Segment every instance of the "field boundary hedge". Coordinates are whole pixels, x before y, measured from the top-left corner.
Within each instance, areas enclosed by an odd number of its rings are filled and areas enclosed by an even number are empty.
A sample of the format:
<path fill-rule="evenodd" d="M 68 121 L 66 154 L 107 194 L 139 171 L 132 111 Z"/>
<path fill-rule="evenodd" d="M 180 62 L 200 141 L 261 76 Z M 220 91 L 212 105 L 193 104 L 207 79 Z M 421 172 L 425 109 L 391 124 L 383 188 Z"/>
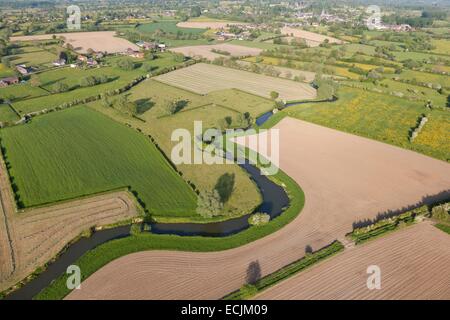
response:
<path fill-rule="evenodd" d="M 395 230 L 399 228 L 404 225 L 408 225 L 412 224 L 416 221 L 427 217 L 431 217 L 432 209 L 439 206 L 443 203 L 440 202 L 430 206 L 424 205 L 408 210 L 396 215 L 379 220 L 366 226 L 356 227 L 351 233 L 347 234 L 347 237 L 351 238 L 356 244 L 360 244 L 367 241 L 378 237 L 387 233 Z"/>
<path fill-rule="evenodd" d="M 153 73 L 149 73 L 146 75 L 142 75 L 136 78 L 127 84 L 120 88 L 98 94 L 81 99 L 78 99 L 68 102 L 49 108 L 45 108 L 41 110 L 28 113 L 24 114 L 21 119 L 12 125 L 10 126 L 19 125 L 25 123 L 29 120 L 34 117 L 52 112 L 63 110 L 71 107 L 96 101 L 101 99 L 106 96 L 113 96 L 121 94 L 128 91 L 135 86 L 147 79 L 155 77 L 159 75 L 183 68 L 190 66 L 198 62 L 194 60 L 189 60 L 181 64 L 170 67 L 166 67 Z"/>
<path fill-rule="evenodd" d="M 241 289 L 231 293 L 222 298 L 224 300 L 242 300 L 247 299 L 280 282 L 294 275 L 315 264 L 336 254 L 344 249 L 344 245 L 340 242 L 336 240 L 331 244 L 312 253 L 307 253 L 305 256 L 298 260 L 281 268 L 274 272 L 258 280 L 253 284 L 244 285 Z"/>

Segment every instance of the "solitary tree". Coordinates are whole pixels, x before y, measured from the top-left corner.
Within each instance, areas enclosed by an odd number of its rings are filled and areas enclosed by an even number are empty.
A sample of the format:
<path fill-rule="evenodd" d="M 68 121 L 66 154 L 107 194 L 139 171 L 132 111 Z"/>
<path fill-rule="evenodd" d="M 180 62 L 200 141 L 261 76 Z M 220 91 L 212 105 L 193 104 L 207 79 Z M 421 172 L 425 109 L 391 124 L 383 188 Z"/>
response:
<path fill-rule="evenodd" d="M 274 100 L 278 98 L 279 97 L 279 93 L 275 91 L 271 91 L 270 93 L 270 97 Z"/>
<path fill-rule="evenodd" d="M 209 191 L 205 190 L 200 192 L 198 199 L 197 206 L 197 213 L 201 215 L 202 217 L 209 218 L 220 215 L 223 208 L 223 205 L 220 200 L 220 196 L 217 190 Z"/>
<path fill-rule="evenodd" d="M 57 93 L 65 92 L 68 91 L 69 88 L 67 84 L 59 82 L 58 82 L 54 84 L 52 88 L 52 92 Z"/>

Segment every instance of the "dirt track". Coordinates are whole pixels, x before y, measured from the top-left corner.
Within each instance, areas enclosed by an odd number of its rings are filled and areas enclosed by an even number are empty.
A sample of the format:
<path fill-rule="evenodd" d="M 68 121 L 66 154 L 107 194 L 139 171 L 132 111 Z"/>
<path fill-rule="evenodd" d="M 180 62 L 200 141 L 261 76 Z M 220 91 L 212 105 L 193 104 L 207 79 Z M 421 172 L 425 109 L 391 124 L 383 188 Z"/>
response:
<path fill-rule="evenodd" d="M 95 273 L 82 283 L 82 290 L 75 290 L 66 298 L 75 299 L 217 299 L 239 288 L 253 272 L 250 264 L 256 262 L 264 276 L 303 256 L 308 245 L 315 250 L 341 238 L 352 229 L 353 221 L 376 218 L 377 214 L 422 202 L 429 202 L 445 196 L 450 188 L 450 164 L 392 146 L 290 118 L 286 118 L 275 127 L 280 129 L 280 148 L 281 168 L 301 185 L 306 195 L 305 207 L 299 216 L 287 226 L 275 233 L 257 241 L 241 247 L 221 252 L 207 253 L 198 253 L 163 251 L 148 251 L 131 254 L 115 260 Z"/>
<path fill-rule="evenodd" d="M 265 291 L 256 297 L 256 299 L 397 299 L 450 299 L 450 289 L 450 236 L 428 223 L 421 223 L 372 241 L 368 243 L 349 250 L 293 277 Z M 380 267 L 381 273 L 381 290 L 368 290 L 366 283 L 368 275 L 366 272 L 369 265 L 376 265 Z"/>
<path fill-rule="evenodd" d="M 43 265 L 56 255 L 71 241 L 84 231 L 92 227 L 110 224 L 125 220 L 137 215 L 136 207 L 130 195 L 124 191 L 111 193 L 63 203 L 52 206 L 33 209 L 18 213 L 15 210 L 14 204 L 5 167 L 1 159 L 0 164 L 0 189 L 1 194 L 0 221 L 0 292 L 10 287 L 27 276 L 37 268 Z"/>

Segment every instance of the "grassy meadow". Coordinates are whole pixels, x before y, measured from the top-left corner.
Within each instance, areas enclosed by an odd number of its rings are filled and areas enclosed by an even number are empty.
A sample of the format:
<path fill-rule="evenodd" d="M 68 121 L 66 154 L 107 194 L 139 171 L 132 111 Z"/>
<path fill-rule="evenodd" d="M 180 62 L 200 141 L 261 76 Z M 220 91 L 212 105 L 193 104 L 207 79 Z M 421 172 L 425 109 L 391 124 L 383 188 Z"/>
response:
<path fill-rule="evenodd" d="M 9 105 L 5 104 L 0 104 L 0 122 L 13 122 L 19 120 L 19 118 L 15 112 L 11 109 Z"/>
<path fill-rule="evenodd" d="M 30 99 L 14 101 L 12 105 L 22 114 L 38 111 L 47 108 L 55 107 L 64 103 L 73 101 L 78 99 L 82 99 L 105 92 L 120 88 L 126 85 L 136 78 L 148 73 L 143 66 L 153 66 L 155 71 L 161 68 L 175 65 L 178 63 L 173 59 L 173 55 L 169 53 L 161 54 L 159 58 L 150 61 L 136 60 L 137 66 L 134 70 L 124 70 L 114 67 L 105 67 L 82 70 L 84 69 L 62 68 L 44 72 L 37 75 L 41 82 L 41 86 L 45 89 L 50 90 L 53 84 L 57 82 L 62 82 L 67 84 L 71 89 L 65 92 L 52 94 L 49 91 L 47 95 Z M 91 75 L 106 75 L 111 81 L 93 86 L 89 87 L 79 87 L 79 82 L 82 77 L 90 76 Z M 116 58 L 108 59 L 108 63 L 113 63 Z"/>
<path fill-rule="evenodd" d="M 7 160 L 10 164 L 10 172 L 22 206 L 29 207 L 82 196 L 123 187 L 129 187 L 145 205 L 152 214 L 164 216 L 187 217 L 196 215 L 196 195 L 188 185 L 173 169 L 149 139 L 130 128 L 115 122 L 101 114 L 85 107 L 74 107 L 68 110 L 52 113 L 35 119 L 30 124 L 3 129 L 0 133 Z"/>
<path fill-rule="evenodd" d="M 129 100 L 145 106 L 147 110 L 139 116 L 143 121 L 127 116 L 112 108 L 103 107 L 99 100 L 88 105 L 93 108 L 111 117 L 117 121 L 130 124 L 134 127 L 140 129 L 143 133 L 151 135 L 162 150 L 169 156 L 175 143 L 171 141 L 171 134 L 176 129 L 186 129 L 193 134 L 194 121 L 202 121 L 204 131 L 211 127 L 218 127 L 225 117 L 229 116 L 233 119 L 232 128 L 234 124 L 239 127 L 238 118 L 244 112 L 249 112 L 253 118 L 262 113 L 273 108 L 272 101 L 236 90 L 221 90 L 203 96 L 164 84 L 154 80 L 146 80 L 126 93 Z M 176 167 L 183 173 L 183 178 L 197 186 L 201 190 L 212 190 L 222 175 L 234 175 L 234 189 L 229 199 L 224 205 L 225 212 L 232 216 L 238 216 L 250 212 L 261 203 L 261 197 L 257 188 L 246 172 L 235 164 L 221 165 L 216 164 L 212 165 L 183 164 Z M 186 106 L 180 111 L 172 115 L 168 114 L 166 108 L 167 104 L 175 100 L 181 100 L 186 101 Z"/>

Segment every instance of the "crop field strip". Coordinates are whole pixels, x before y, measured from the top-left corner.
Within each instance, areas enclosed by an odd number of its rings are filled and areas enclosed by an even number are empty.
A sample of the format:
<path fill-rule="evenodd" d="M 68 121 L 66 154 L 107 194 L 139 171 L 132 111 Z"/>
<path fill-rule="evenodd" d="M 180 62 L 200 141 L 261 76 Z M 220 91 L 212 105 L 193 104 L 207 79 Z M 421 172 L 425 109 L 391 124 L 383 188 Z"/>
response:
<path fill-rule="evenodd" d="M 129 186 L 147 206 L 151 213 L 166 215 L 194 215 L 196 201 L 194 192 L 170 166 L 152 143 L 145 137 L 129 128 L 119 124 L 96 112 L 83 107 L 75 107 L 70 109 L 38 118 L 27 126 L 18 126 L 5 129 L 1 133 L 3 145 L 6 149 L 7 158 L 11 165 L 10 173 L 14 178 L 22 205 L 26 207 L 34 206 Z M 176 199 L 170 195 L 174 192 L 178 193 Z"/>
<path fill-rule="evenodd" d="M 421 223 L 395 232 L 360 246 L 348 250 L 279 284 L 258 295 L 255 299 L 339 299 L 426 299 L 447 299 L 450 294 L 450 285 L 448 281 L 450 277 L 450 271 L 447 267 L 450 263 L 450 237 L 429 223 Z M 381 268 L 382 281 L 380 290 L 369 290 L 366 286 L 367 275 L 366 268 L 373 263 Z"/>
<path fill-rule="evenodd" d="M 267 98 L 269 98 L 271 90 L 279 92 L 281 99 L 289 100 L 312 99 L 316 97 L 316 90 L 310 86 L 302 83 L 266 76 L 244 71 L 237 70 L 206 64 L 200 63 L 187 68 L 156 77 L 156 80 L 201 94 L 207 94 L 213 91 L 226 89 L 237 88 L 241 90 Z"/>

